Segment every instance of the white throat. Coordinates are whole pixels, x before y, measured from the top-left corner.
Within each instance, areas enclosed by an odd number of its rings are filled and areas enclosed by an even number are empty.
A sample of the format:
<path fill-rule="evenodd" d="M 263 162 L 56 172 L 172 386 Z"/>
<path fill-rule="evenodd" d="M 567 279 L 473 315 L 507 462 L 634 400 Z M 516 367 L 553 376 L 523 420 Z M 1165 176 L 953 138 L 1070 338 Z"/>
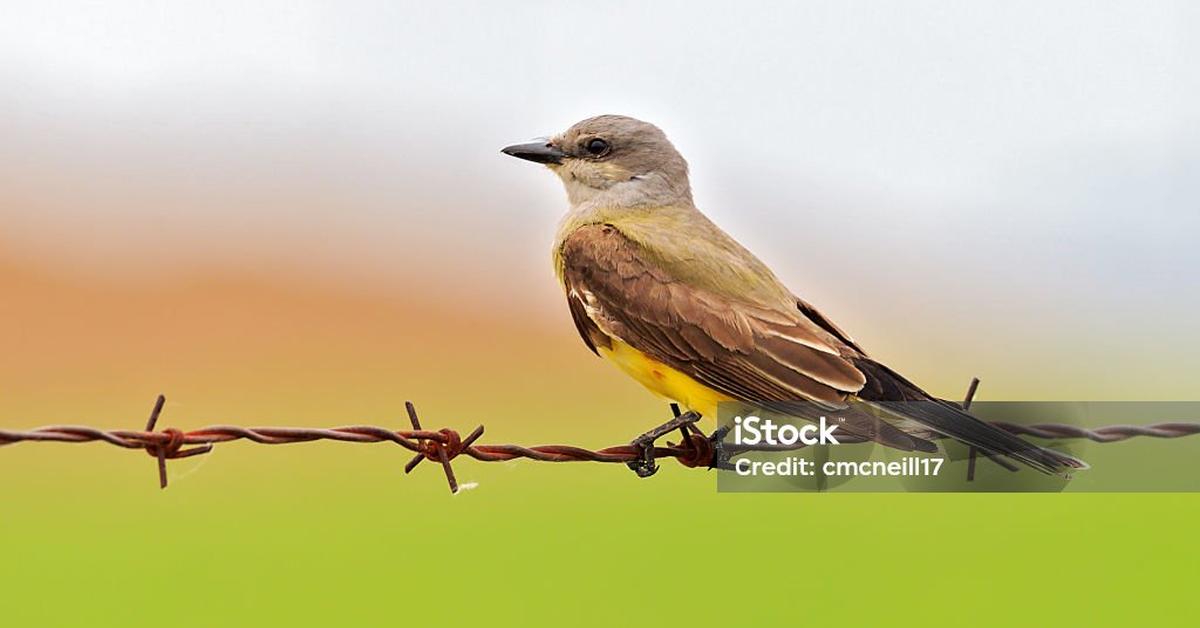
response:
<path fill-rule="evenodd" d="M 667 206 L 693 203 L 686 180 L 680 185 L 673 185 L 663 175 L 656 173 L 636 176 L 624 181 L 610 182 L 603 182 L 599 187 L 593 183 L 576 178 L 567 173 L 556 172 L 562 179 L 572 210 L 593 207 L 618 208 L 632 208 L 652 206 Z"/>

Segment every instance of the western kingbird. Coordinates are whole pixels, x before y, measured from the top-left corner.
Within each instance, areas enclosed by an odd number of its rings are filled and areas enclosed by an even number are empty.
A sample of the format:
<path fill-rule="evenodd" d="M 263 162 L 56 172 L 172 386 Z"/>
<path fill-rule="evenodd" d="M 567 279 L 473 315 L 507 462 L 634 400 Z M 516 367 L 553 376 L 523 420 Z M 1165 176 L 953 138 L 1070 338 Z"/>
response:
<path fill-rule="evenodd" d="M 555 137 L 503 148 L 502 153 L 548 166 L 564 183 L 570 207 L 559 228 L 553 250 L 554 264 L 574 322 L 587 348 L 606 358 L 655 393 L 702 415 L 716 417 L 717 404 L 730 401 L 813 420 L 812 408 L 837 413 L 843 430 L 901 450 L 937 452 L 933 439 L 950 436 L 990 455 L 1004 455 L 1051 474 L 1087 466 L 1068 455 L 1036 446 L 976 418 L 956 404 L 935 398 L 867 354 L 855 341 L 809 303 L 791 293 L 762 262 L 703 215 L 693 204 L 687 163 L 657 126 L 625 116 L 603 115 L 581 121 Z"/>

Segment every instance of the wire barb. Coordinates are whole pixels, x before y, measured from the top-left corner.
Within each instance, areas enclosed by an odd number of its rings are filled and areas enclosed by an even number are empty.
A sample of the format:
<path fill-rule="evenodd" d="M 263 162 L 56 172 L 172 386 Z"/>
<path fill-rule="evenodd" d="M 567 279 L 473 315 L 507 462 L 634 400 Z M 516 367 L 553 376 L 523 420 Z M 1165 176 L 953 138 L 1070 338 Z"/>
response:
<path fill-rule="evenodd" d="M 442 439 L 425 438 L 419 440 L 419 453 L 407 463 L 404 470 L 406 474 L 411 473 L 422 460 L 427 459 L 440 463 L 445 473 L 451 492 L 458 493 L 459 486 L 450 461 L 472 445 L 484 432 L 484 428 L 481 424 L 463 441 L 456 431 L 446 428 L 439 430 Z M 411 401 L 406 401 L 405 405 L 408 416 L 415 431 L 421 432 L 422 430 L 415 406 Z"/>
<path fill-rule="evenodd" d="M 162 412 L 166 400 L 164 395 L 159 393 L 145 426 L 145 432 L 149 437 L 143 446 L 146 452 L 157 460 L 157 465 L 160 489 L 166 489 L 168 482 L 166 463 L 167 459 L 181 458 L 208 453 L 212 448 L 212 444 L 208 443 L 186 450 L 180 449 L 185 441 L 185 433 L 175 428 L 166 428 L 160 433 L 155 431 L 156 424 Z"/>

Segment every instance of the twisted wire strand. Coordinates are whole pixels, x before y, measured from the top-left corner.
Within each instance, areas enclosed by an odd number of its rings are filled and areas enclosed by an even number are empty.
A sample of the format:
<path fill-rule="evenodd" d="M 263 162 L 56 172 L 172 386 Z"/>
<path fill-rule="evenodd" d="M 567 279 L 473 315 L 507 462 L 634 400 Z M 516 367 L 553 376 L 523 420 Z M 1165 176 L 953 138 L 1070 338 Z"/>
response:
<path fill-rule="evenodd" d="M 449 440 L 444 432 L 423 430 L 390 430 L 379 426 L 360 425 L 325 428 L 275 427 L 245 427 L 226 425 L 215 425 L 184 432 L 180 445 L 202 445 L 247 440 L 260 444 L 277 445 L 327 440 L 356 443 L 392 442 L 414 452 L 423 452 L 420 440 L 446 444 Z M 1016 435 L 1050 439 L 1085 439 L 1100 443 L 1116 442 L 1138 437 L 1168 439 L 1200 434 L 1200 423 L 1174 422 L 1145 425 L 1116 425 L 1090 429 L 1072 425 L 1052 423 L 1023 425 L 1006 422 L 993 422 L 996 426 Z M 529 446 L 509 444 L 465 446 L 460 453 L 484 462 L 505 461 L 519 458 L 548 462 L 629 462 L 638 458 L 641 450 L 633 445 L 620 445 L 596 450 L 562 444 Z M 80 425 L 53 425 L 22 431 L 0 430 L 0 446 L 23 442 L 62 442 L 69 443 L 102 442 L 128 449 L 167 446 L 172 438 L 167 432 L 132 430 L 106 430 Z M 677 457 L 688 452 L 685 446 L 654 447 L 656 457 Z M 802 446 L 784 445 L 738 446 L 743 451 L 778 451 L 802 448 Z M 840 438 L 843 443 L 862 442 L 866 440 L 847 435 Z"/>
<path fill-rule="evenodd" d="M 429 441 L 445 445 L 452 439 L 440 431 L 416 430 L 392 430 L 376 426 L 361 425 L 330 428 L 248 427 L 217 425 L 184 432 L 181 445 L 207 445 L 243 440 L 270 445 L 292 444 L 326 440 L 356 443 L 393 442 L 413 452 L 425 452 L 420 441 Z M 465 446 L 459 453 L 484 462 L 491 462 L 524 459 L 547 462 L 567 462 L 578 461 L 615 463 L 635 461 L 642 451 L 633 445 L 623 445 L 594 450 L 568 445 L 523 446 L 510 444 Z M 24 431 L 0 430 L 0 446 L 26 441 L 79 443 L 102 442 L 129 449 L 167 446 L 172 438 L 165 432 L 129 430 L 102 430 L 94 427 L 73 425 L 55 425 Z M 670 446 L 653 448 L 657 457 L 677 457 L 686 453 L 686 448 Z"/>
<path fill-rule="evenodd" d="M 1176 438 L 1200 433 L 1200 423 L 1184 422 L 1169 422 L 1143 426 L 1131 425 L 1117 425 L 1088 429 L 1072 425 L 1051 423 L 1047 424 L 1023 425 L 1004 422 L 996 422 L 992 424 L 1014 434 L 1051 439 L 1063 438 L 1074 439 L 1087 439 L 1095 442 L 1106 443 L 1121 441 L 1140 436 L 1156 438 Z"/>

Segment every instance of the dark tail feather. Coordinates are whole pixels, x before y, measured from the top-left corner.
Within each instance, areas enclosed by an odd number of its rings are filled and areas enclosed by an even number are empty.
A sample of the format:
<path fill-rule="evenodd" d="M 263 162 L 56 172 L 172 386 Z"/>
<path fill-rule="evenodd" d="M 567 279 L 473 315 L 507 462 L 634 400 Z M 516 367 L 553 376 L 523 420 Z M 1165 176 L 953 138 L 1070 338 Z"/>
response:
<path fill-rule="evenodd" d="M 1072 470 L 1089 468 L 1085 462 L 1066 454 L 1038 446 L 975 417 L 953 402 L 935 399 L 886 366 L 868 359 L 856 360 L 856 365 L 867 375 L 868 383 L 858 395 L 859 399 L 870 404 L 902 423 L 906 421 L 915 422 L 932 431 L 975 447 L 988 454 L 1005 456 L 1049 474 L 1068 475 Z"/>
<path fill-rule="evenodd" d="M 1069 455 L 1033 444 L 1002 429 L 978 419 L 951 402 L 930 399 L 926 401 L 914 401 L 895 403 L 882 403 L 890 412 L 918 422 L 943 435 L 973 446 L 987 453 L 1003 455 L 1047 473 L 1065 476 L 1074 470 L 1087 468 L 1088 464 Z"/>

